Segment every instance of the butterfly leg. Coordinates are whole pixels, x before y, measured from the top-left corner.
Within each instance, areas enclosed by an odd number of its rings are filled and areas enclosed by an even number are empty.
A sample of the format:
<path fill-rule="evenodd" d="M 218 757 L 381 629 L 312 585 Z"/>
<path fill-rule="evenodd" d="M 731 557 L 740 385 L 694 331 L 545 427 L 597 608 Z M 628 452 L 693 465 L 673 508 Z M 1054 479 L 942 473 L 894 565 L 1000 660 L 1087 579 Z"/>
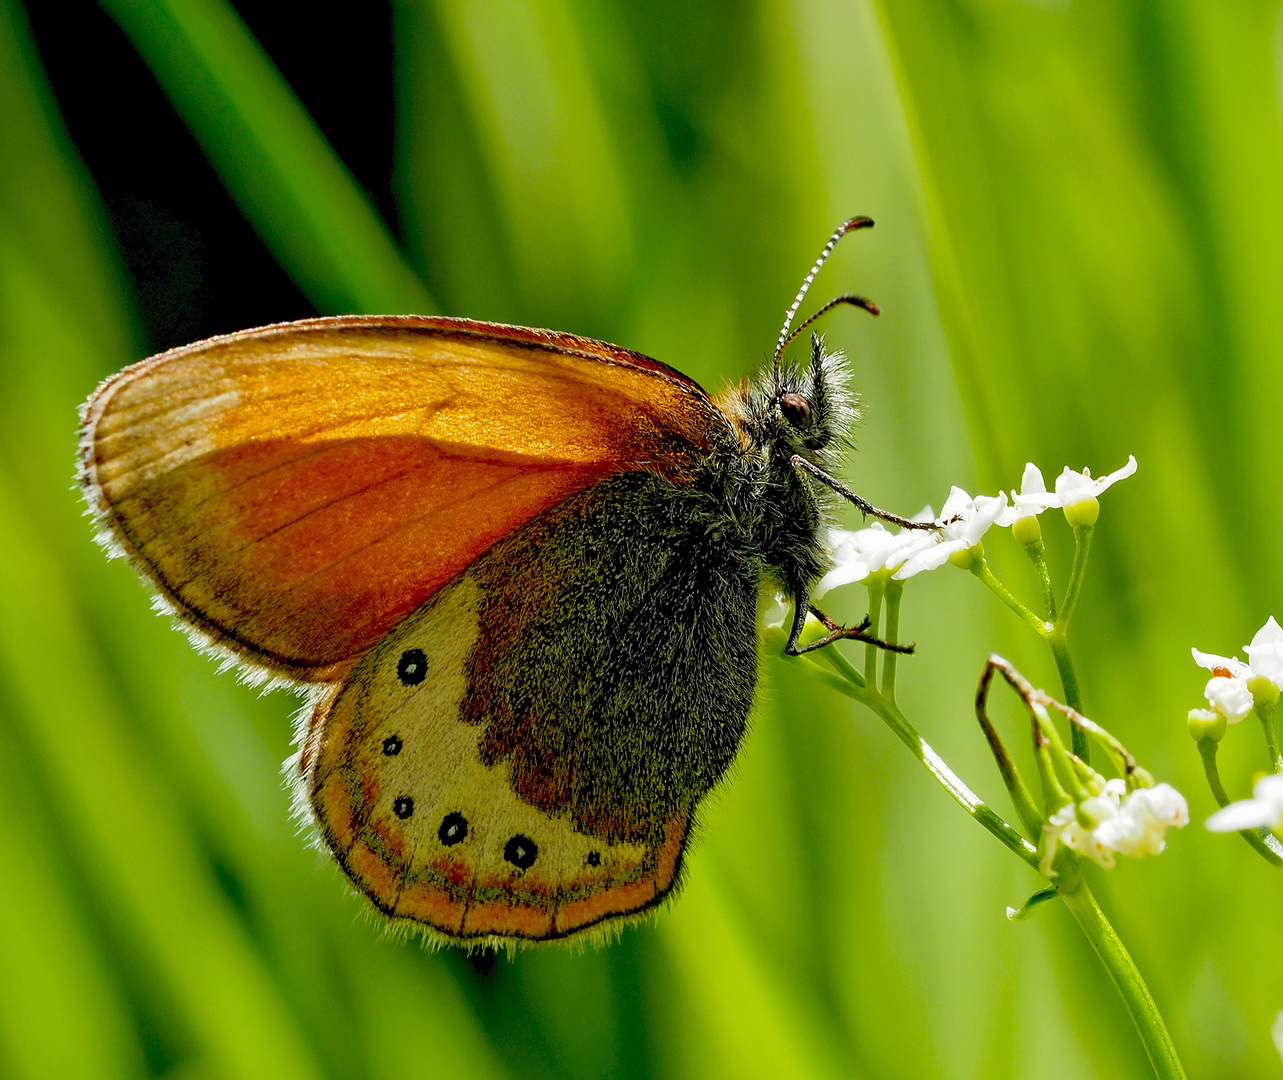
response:
<path fill-rule="evenodd" d="M 856 627 L 845 627 L 833 621 L 804 597 L 795 598 L 795 617 L 789 640 L 785 649 L 786 654 L 796 656 L 820 649 L 836 641 L 848 639 L 861 641 L 892 652 L 911 654 L 915 646 L 890 642 L 869 633 L 870 619 L 867 614 Z M 808 612 L 816 617 L 830 631 L 826 636 L 806 645 L 799 646 L 798 641 Z"/>

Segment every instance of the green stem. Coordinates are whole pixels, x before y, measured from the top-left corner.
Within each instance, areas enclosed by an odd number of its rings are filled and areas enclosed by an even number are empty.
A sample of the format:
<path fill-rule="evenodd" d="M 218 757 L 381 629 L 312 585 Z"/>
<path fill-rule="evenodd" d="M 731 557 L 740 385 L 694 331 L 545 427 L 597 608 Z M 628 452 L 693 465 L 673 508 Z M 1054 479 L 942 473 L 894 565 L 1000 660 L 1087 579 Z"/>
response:
<path fill-rule="evenodd" d="M 1046 637 L 1051 625 L 1014 597 L 990 570 L 985 559 L 981 557 L 974 562 L 969 570 L 1011 610 L 1041 636 Z"/>
<path fill-rule="evenodd" d="M 1084 711 L 1078 682 L 1068 650 L 1067 641 L 1067 630 L 1073 615 L 1084 578 L 1094 529 L 1094 525 L 1078 525 L 1073 528 L 1075 543 L 1074 559 L 1063 605 L 1051 631 L 1046 636 L 1061 678 L 1065 703 L 1080 713 Z M 1090 763 L 1088 734 L 1074 725 L 1072 732 L 1072 750 L 1085 763 Z"/>
<path fill-rule="evenodd" d="M 1046 559 L 1044 541 L 1040 538 L 1030 544 L 1025 545 L 1025 549 L 1035 568 L 1038 576 L 1043 596 L 1044 605 L 1050 619 L 1053 623 L 1057 617 L 1057 608 L 1048 565 Z"/>
<path fill-rule="evenodd" d="M 888 642 L 898 643 L 900 605 L 904 587 L 903 582 L 892 580 L 887 583 L 886 594 L 887 609 L 884 636 Z M 894 700 L 898 657 L 898 652 L 887 650 L 883 658 L 883 675 L 881 688 L 883 695 Z"/>
<path fill-rule="evenodd" d="M 1283 868 L 1283 845 L 1270 831 L 1263 829 L 1243 829 L 1238 834 L 1272 866 Z M 1206 738 L 1199 741 L 1198 746 L 1203 761 L 1206 777 L 1210 788 L 1219 806 L 1224 807 L 1231 802 L 1220 778 L 1216 759 L 1219 743 L 1215 740 Z"/>
<path fill-rule="evenodd" d="M 1185 1080 L 1185 1074 L 1158 1009 L 1132 958 L 1105 917 L 1085 881 L 1075 873 L 1071 886 L 1068 877 L 1062 878 L 1059 892 L 1119 990 L 1159 1080 Z M 848 678 L 858 674 L 831 648 L 823 655 L 844 678 L 824 678 L 878 715 L 918 760 L 972 818 L 1035 870 L 1039 865 L 1038 850 L 990 808 L 948 767 L 906 718 L 892 698 Z"/>
<path fill-rule="evenodd" d="M 1157 1006 L 1132 958 L 1103 913 L 1085 881 L 1081 877 L 1073 891 L 1062 892 L 1062 897 L 1114 982 L 1130 1014 L 1158 1080 L 1184 1080 L 1186 1075 Z"/>
<path fill-rule="evenodd" d="M 1094 525 L 1078 525 L 1074 527 L 1075 549 L 1074 558 L 1062 608 L 1056 623 L 1057 628 L 1062 632 L 1066 631 L 1073 615 L 1085 575 Z"/>
<path fill-rule="evenodd" d="M 1069 652 L 1065 633 L 1064 618 L 1045 636 L 1056 664 L 1062 685 L 1065 704 L 1079 713 L 1084 713 L 1081 693 L 1075 670 Z M 1072 750 L 1085 764 L 1090 762 L 1088 733 L 1076 725 L 1071 725 Z"/>
<path fill-rule="evenodd" d="M 1274 721 L 1274 706 L 1258 705 L 1255 710 L 1261 722 L 1273 773 L 1283 772 L 1283 758 L 1280 754 L 1280 748 Z"/>
<path fill-rule="evenodd" d="M 1036 869 L 1039 861 L 1037 848 L 983 802 L 948 766 L 919 734 L 891 698 L 854 683 L 837 685 L 845 695 L 863 704 L 880 717 L 916 758 L 964 809 L 967 813 L 1014 853 Z M 823 649 L 822 656 L 841 672 L 843 667 L 835 661 L 836 649 Z"/>
<path fill-rule="evenodd" d="M 866 584 L 869 594 L 869 632 L 877 637 L 881 620 L 881 610 L 885 587 L 881 575 L 871 575 Z M 875 691 L 878 685 L 877 674 L 877 667 L 879 647 L 869 642 L 865 649 L 865 663 L 864 682 Z"/>
<path fill-rule="evenodd" d="M 1043 817 L 999 734 L 987 715 L 984 698 L 978 694 L 975 709 L 978 720 L 1014 806 L 1026 829 L 1036 842 L 1040 837 L 1043 824 Z"/>
<path fill-rule="evenodd" d="M 1048 757 L 1057 779 L 1070 800 L 1079 808 L 1089 794 L 1079 774 L 1066 754 L 1058 732 L 1045 712 L 1031 708 L 1034 723 L 1037 727 L 1040 738 L 1048 747 Z"/>

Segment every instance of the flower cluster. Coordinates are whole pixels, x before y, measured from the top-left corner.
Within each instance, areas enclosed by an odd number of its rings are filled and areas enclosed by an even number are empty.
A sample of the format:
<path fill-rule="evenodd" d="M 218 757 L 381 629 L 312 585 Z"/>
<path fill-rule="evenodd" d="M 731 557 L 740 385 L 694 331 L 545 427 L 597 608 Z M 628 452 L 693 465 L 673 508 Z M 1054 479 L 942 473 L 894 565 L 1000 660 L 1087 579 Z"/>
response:
<path fill-rule="evenodd" d="M 1271 615 L 1243 650 L 1249 660 L 1191 650 L 1196 664 L 1212 672 L 1203 692 L 1210 708 L 1189 710 L 1188 720 L 1190 732 L 1204 749 L 1205 764 L 1211 777 L 1215 777 L 1215 744 L 1224 736 L 1228 725 L 1237 724 L 1254 710 L 1262 722 L 1276 770 L 1278 757 L 1274 725 L 1274 715 L 1283 685 L 1283 629 Z M 1283 824 L 1283 774 L 1277 771 L 1256 780 L 1251 798 L 1230 803 L 1207 819 L 1205 827 L 1214 832 L 1244 831 L 1265 828 L 1277 831 Z"/>
<path fill-rule="evenodd" d="M 1283 629 L 1271 616 L 1244 651 L 1250 660 L 1244 662 L 1236 658 L 1201 652 L 1196 648 L 1191 650 L 1195 663 L 1213 673 L 1205 687 L 1204 693 L 1210 708 L 1190 710 L 1189 717 L 1192 732 L 1208 732 L 1215 738 L 1222 725 L 1239 723 L 1261 702 L 1276 703 L 1283 683 Z"/>
<path fill-rule="evenodd" d="M 1177 790 L 1165 783 L 1137 788 L 1128 794 L 1126 782 L 1120 778 L 1111 778 L 1098 785 L 1098 790 L 1076 805 L 1070 801 L 1050 816 L 1044 829 L 1045 846 L 1041 870 L 1050 877 L 1057 847 L 1063 845 L 1107 868 L 1113 868 L 1118 854 L 1136 857 L 1158 854 L 1164 850 L 1167 829 L 1187 826 L 1189 818 L 1187 802 Z"/>
<path fill-rule="evenodd" d="M 1042 472 L 1033 463 L 1026 464 L 1019 492 L 974 496 L 954 485 L 938 517 L 929 505 L 912 520 L 936 523 L 937 531 L 903 530 L 893 533 L 878 522 L 857 531 L 831 529 L 829 543 L 834 565 L 813 590 L 816 598 L 841 585 L 865 580 L 872 574 L 886 569 L 895 580 L 904 580 L 952 561 L 965 568 L 982 548 L 982 539 L 992 526 L 1015 527 L 1017 538 L 1026 544 L 1038 538 L 1036 519 L 1046 509 L 1061 508 L 1072 525 L 1094 525 L 1099 512 L 1098 496 L 1119 480 L 1136 473 L 1136 457 L 1130 456 L 1126 465 L 1103 478 L 1093 478 L 1089 469 L 1077 472 L 1066 467 L 1055 482 L 1054 491 L 1048 491 Z"/>

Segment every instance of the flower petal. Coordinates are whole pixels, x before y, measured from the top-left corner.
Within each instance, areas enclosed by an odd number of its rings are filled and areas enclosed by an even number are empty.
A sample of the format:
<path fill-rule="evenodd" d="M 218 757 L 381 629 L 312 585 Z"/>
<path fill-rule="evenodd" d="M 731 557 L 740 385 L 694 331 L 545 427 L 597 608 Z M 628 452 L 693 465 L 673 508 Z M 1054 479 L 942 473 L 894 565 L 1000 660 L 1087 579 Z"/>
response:
<path fill-rule="evenodd" d="M 1208 702 L 1232 724 L 1239 722 L 1254 709 L 1254 698 L 1244 679 L 1240 677 L 1231 678 L 1215 675 L 1206 684 L 1204 692 Z"/>
<path fill-rule="evenodd" d="M 953 552 L 967 549 L 970 545 L 962 540 L 948 540 L 941 542 L 932 542 L 912 554 L 892 576 L 896 580 L 905 580 L 919 573 L 937 568 L 945 563 Z"/>
<path fill-rule="evenodd" d="M 1259 827 L 1277 828 L 1283 821 L 1283 812 L 1265 800 L 1248 799 L 1231 803 L 1208 818 L 1205 823 L 1207 830 L 1215 832 L 1230 832 Z"/>
<path fill-rule="evenodd" d="M 1263 627 L 1257 632 L 1252 641 L 1244 650 L 1249 657 L 1252 674 L 1269 679 L 1279 686 L 1283 687 L 1283 628 L 1271 616 Z"/>
<path fill-rule="evenodd" d="M 1202 651 L 1192 647 L 1191 652 L 1195 661 L 1199 666 L 1211 671 L 1216 671 L 1217 669 L 1228 670 L 1233 678 L 1247 678 L 1251 672 L 1248 665 L 1240 660 L 1234 658 L 1201 652 Z"/>
<path fill-rule="evenodd" d="M 1055 491 L 1060 501 L 1058 505 L 1069 506 L 1080 501 L 1098 496 L 1118 481 L 1134 474 L 1137 468 L 1136 458 L 1132 454 L 1124 466 L 1103 478 L 1092 478 L 1088 469 L 1078 472 L 1066 467 L 1055 483 Z"/>

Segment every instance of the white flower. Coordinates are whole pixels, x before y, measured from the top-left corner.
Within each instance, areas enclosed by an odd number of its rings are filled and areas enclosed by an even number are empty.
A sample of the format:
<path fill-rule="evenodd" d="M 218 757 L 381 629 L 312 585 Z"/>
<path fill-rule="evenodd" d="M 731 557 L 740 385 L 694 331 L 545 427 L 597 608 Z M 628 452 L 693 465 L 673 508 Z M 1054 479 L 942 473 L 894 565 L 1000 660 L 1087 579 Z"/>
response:
<path fill-rule="evenodd" d="M 1094 836 L 1104 846 L 1125 855 L 1136 857 L 1159 854 L 1164 850 L 1166 829 L 1173 827 L 1181 828 L 1188 824 L 1189 816 L 1186 800 L 1177 790 L 1164 782 L 1151 788 L 1140 788 L 1132 792 L 1122 803 L 1115 816 L 1104 821 L 1094 830 Z"/>
<path fill-rule="evenodd" d="M 830 590 L 839 586 L 864 580 L 871 573 L 887 568 L 896 568 L 924 542 L 924 532 L 906 529 L 892 534 L 881 522 L 875 522 L 869 527 L 854 531 L 832 528 L 828 531 L 833 563 L 832 569 L 821 578 L 814 588 L 812 595 L 817 600 Z M 924 520 L 932 520 L 928 507 L 926 516 Z"/>
<path fill-rule="evenodd" d="M 1254 637 L 1251 644 L 1244 649 L 1249 658 L 1252 675 L 1266 678 L 1283 689 L 1283 630 L 1272 615 Z"/>
<path fill-rule="evenodd" d="M 1269 774 L 1259 779 L 1253 787 L 1253 798 L 1232 803 L 1210 816 L 1205 823 L 1208 830 L 1215 832 L 1228 832 L 1260 827 L 1277 828 L 1283 823 L 1283 774 Z"/>
<path fill-rule="evenodd" d="M 1205 653 L 1195 648 L 1190 650 L 1196 663 L 1214 674 L 1204 690 L 1208 703 L 1231 723 L 1237 723 L 1250 713 L 1254 705 L 1254 696 L 1248 685 L 1255 679 L 1266 679 L 1277 687 L 1283 687 L 1283 629 L 1271 616 L 1245 649 L 1250 661 L 1246 663 L 1234 657 Z"/>
<path fill-rule="evenodd" d="M 1206 684 L 1204 693 L 1207 700 L 1214 710 L 1224 716 L 1229 724 L 1237 723 L 1250 714 L 1254 706 L 1254 699 L 1245 679 L 1241 677 L 1229 677 L 1214 675 Z"/>
<path fill-rule="evenodd" d="M 1188 822 L 1188 808 L 1184 797 L 1170 785 L 1160 784 L 1150 788 L 1140 788 L 1127 795 L 1125 782 L 1119 777 L 1105 781 L 1103 792 L 1083 800 L 1082 809 L 1088 818 L 1097 822 L 1090 830 L 1081 824 L 1073 804 L 1068 804 L 1053 814 L 1045 826 L 1046 848 L 1041 867 L 1044 874 L 1050 875 L 1057 846 L 1062 844 L 1091 859 L 1106 869 L 1114 867 L 1118 853 L 1134 857 L 1160 853 L 1164 850 L 1166 829 L 1185 826 Z"/>
<path fill-rule="evenodd" d="M 1012 506 L 1001 515 L 996 524 L 1007 526 L 1026 517 L 1036 516 L 1044 510 L 1060 505 L 1059 497 L 1047 490 L 1043 475 L 1038 467 L 1031 462 L 1026 464 L 1019 493 L 1013 490 L 1011 494 Z"/>
<path fill-rule="evenodd" d="M 961 488 L 954 486 L 937 520 L 941 531 L 925 535 L 894 576 L 898 580 L 904 580 L 916 574 L 943 565 L 953 553 L 974 547 L 988 530 L 1008 509 L 1007 495 L 972 497 Z"/>
<path fill-rule="evenodd" d="M 1074 804 L 1068 803 L 1053 814 L 1043 828 L 1046 840 L 1044 857 L 1040 868 L 1045 875 L 1051 876 L 1057 847 L 1062 844 L 1108 868 L 1115 866 L 1115 854 L 1094 835 L 1094 830 L 1087 829 L 1079 822 Z M 1087 815 L 1097 821 L 1107 820 L 1116 814 L 1125 790 L 1125 782 L 1117 778 L 1107 781 L 1101 794 L 1084 800 L 1082 806 Z"/>
<path fill-rule="evenodd" d="M 1076 472 L 1066 467 L 1055 483 L 1056 506 L 1067 507 L 1098 496 L 1119 480 L 1133 475 L 1137 469 L 1137 463 L 1134 455 L 1129 455 L 1128 463 L 1114 472 L 1102 478 L 1092 478 L 1090 469 L 1085 468 L 1080 472 Z"/>

